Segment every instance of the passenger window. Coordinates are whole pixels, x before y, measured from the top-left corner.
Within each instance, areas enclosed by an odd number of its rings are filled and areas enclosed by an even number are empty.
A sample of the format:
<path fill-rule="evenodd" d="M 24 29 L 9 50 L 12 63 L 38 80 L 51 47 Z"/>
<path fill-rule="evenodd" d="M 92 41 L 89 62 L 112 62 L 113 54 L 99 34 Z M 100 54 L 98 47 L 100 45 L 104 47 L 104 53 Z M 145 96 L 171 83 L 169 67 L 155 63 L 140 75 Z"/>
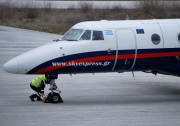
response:
<path fill-rule="evenodd" d="M 81 37 L 80 40 L 91 40 L 91 30 L 86 30 Z"/>
<path fill-rule="evenodd" d="M 104 40 L 103 34 L 102 31 L 93 31 L 93 36 L 92 40 Z"/>
<path fill-rule="evenodd" d="M 157 34 L 153 34 L 151 37 L 152 43 L 157 45 L 158 44 L 159 44 L 161 40 L 160 41 L 160 36 Z"/>

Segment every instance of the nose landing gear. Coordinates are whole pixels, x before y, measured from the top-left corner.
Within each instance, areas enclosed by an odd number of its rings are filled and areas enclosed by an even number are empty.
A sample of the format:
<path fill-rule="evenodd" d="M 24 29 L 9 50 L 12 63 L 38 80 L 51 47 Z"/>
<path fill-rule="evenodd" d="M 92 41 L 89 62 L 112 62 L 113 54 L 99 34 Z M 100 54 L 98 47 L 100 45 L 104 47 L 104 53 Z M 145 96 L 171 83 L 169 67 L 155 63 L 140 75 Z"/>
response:
<path fill-rule="evenodd" d="M 54 78 L 54 75 L 52 78 L 52 75 L 48 75 L 50 80 L 50 89 L 48 89 L 52 91 L 48 94 L 46 101 L 46 102 L 53 103 L 63 103 L 63 101 L 60 95 L 61 92 L 58 88 L 55 82 L 55 79 L 57 79 L 57 75 L 56 74 Z"/>

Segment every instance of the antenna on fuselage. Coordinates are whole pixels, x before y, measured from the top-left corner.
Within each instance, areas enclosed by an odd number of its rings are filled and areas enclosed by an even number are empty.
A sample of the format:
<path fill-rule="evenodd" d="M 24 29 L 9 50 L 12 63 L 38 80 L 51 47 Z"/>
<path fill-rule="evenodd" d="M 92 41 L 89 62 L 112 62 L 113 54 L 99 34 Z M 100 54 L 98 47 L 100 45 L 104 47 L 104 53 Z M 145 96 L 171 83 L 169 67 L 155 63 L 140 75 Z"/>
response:
<path fill-rule="evenodd" d="M 134 72 L 132 70 L 132 74 L 135 81 L 135 79 Z"/>

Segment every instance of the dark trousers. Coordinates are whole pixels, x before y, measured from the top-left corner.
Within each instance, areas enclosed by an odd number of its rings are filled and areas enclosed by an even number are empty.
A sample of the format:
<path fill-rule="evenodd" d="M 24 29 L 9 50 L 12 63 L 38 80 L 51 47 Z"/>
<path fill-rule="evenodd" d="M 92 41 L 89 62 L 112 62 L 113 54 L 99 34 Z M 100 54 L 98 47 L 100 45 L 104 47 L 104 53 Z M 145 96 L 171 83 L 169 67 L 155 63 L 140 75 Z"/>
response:
<path fill-rule="evenodd" d="M 31 84 L 30 85 L 31 89 L 32 89 L 36 92 L 41 94 L 40 86 L 39 88 L 38 88 L 34 86 Z"/>
<path fill-rule="evenodd" d="M 34 86 L 31 84 L 30 85 L 31 89 L 32 89 L 40 95 L 41 93 L 41 92 L 40 88 L 38 88 Z M 40 96 L 36 95 L 38 94 L 34 94 L 30 96 L 33 98 L 37 98 L 40 99 Z"/>

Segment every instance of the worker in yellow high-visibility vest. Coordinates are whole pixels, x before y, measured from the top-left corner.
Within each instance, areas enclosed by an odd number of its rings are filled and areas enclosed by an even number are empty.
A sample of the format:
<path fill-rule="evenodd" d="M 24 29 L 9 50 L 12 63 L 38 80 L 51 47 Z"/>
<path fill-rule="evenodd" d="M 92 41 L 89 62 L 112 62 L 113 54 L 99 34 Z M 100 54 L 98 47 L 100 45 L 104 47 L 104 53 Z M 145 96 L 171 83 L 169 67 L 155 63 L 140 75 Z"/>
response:
<path fill-rule="evenodd" d="M 39 94 L 41 94 L 41 98 L 42 97 L 44 97 L 44 89 L 46 84 L 49 84 L 50 81 L 47 76 L 43 75 L 41 75 L 37 77 L 31 81 L 30 86 L 33 90 Z M 35 101 L 34 98 L 37 98 L 37 101 L 43 100 L 40 98 L 40 96 L 36 95 L 38 94 L 33 94 L 30 96 L 28 97 L 32 100 L 30 101 Z"/>

